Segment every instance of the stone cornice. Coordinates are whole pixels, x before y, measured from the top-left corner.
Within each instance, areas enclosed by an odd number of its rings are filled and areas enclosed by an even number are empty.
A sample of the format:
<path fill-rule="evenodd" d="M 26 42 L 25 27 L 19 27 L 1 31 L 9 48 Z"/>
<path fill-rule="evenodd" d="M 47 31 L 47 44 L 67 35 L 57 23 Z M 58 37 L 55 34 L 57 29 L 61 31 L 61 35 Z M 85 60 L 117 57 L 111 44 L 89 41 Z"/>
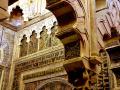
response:
<path fill-rule="evenodd" d="M 46 70 L 34 73 L 36 72 L 31 73 L 33 74 L 24 75 L 23 77 L 23 80 L 26 80 L 33 79 L 45 76 L 44 78 L 49 78 L 49 75 L 51 78 L 51 73 L 53 77 L 53 73 L 55 78 L 56 75 L 60 76 L 58 75 L 62 74 L 60 75 L 64 74 L 62 75 L 66 74 L 64 68 L 62 67 L 55 67 L 57 68 L 53 68 Z M 57 73 L 58 73 L 59 74 L 57 74 Z M 43 79 L 43 78 L 42 77 L 42 79 Z"/>

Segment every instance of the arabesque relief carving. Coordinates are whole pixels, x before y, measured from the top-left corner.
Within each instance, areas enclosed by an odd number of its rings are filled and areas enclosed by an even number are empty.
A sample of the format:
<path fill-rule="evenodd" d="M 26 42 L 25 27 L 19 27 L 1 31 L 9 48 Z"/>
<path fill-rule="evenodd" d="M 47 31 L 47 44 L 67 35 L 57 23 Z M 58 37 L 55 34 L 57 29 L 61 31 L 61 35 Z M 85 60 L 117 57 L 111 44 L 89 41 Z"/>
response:
<path fill-rule="evenodd" d="M 47 52 L 41 55 L 40 56 L 38 52 L 38 55 L 35 55 L 38 57 L 25 58 L 27 59 L 23 62 L 18 63 L 18 65 L 16 62 L 15 69 L 14 77 L 15 75 L 13 85 L 13 90 L 18 90 L 19 86 L 19 78 L 22 72 L 23 72 L 39 68 L 46 67 L 44 66 L 48 65 L 61 61 L 65 60 L 64 59 L 64 48 L 62 47 L 57 50 L 56 49 L 51 51 L 52 52 Z M 52 69 L 48 71 L 44 71 L 39 73 L 37 73 L 33 75 L 32 74 L 24 77 L 25 80 L 28 79 L 37 77 L 49 74 L 52 74 L 56 72 L 56 73 L 64 70 L 62 69 L 64 68 L 59 67 L 58 68 Z M 48 47 L 47 51 L 51 50 L 49 48 Z"/>

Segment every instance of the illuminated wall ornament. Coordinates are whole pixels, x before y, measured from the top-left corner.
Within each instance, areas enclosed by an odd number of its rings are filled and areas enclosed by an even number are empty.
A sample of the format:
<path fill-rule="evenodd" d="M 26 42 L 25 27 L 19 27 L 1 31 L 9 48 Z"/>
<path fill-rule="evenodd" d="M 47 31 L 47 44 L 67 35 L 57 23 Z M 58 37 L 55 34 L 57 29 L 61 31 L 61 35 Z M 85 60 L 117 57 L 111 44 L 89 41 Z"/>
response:
<path fill-rule="evenodd" d="M 46 8 L 45 10 L 46 4 L 46 0 L 20 0 L 10 6 L 8 8 L 9 13 L 13 10 L 11 9 L 17 7 L 15 6 L 20 6 L 20 7 L 23 11 L 24 22 L 25 21 L 27 21 L 32 19 L 38 16 L 43 15 L 49 12 Z"/>
<path fill-rule="evenodd" d="M 18 26 L 22 25 L 24 21 L 23 16 L 23 11 L 22 13 L 23 10 L 18 6 L 15 7 L 15 9 L 14 7 L 10 13 L 10 23 L 14 26 Z"/>

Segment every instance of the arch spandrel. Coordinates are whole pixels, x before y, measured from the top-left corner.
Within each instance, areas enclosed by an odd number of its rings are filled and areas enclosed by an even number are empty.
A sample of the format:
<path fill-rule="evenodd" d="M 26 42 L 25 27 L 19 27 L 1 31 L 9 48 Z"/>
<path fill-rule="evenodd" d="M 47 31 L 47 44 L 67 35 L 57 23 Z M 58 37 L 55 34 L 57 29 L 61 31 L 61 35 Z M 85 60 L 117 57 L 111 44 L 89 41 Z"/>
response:
<path fill-rule="evenodd" d="M 80 1 L 82 0 L 46 0 L 46 8 L 53 13 L 57 20 L 59 28 L 58 32 L 56 36 L 61 40 L 64 45 L 64 46 L 68 43 L 75 42 L 73 41 L 79 40 L 80 40 L 82 46 L 84 47 L 85 51 L 85 52 L 82 51 L 82 55 L 82 56 L 86 54 L 83 54 L 83 53 L 87 53 L 88 52 L 85 46 L 83 45 L 88 44 L 86 40 L 87 40 L 87 36 L 85 28 L 86 25 L 84 24 L 86 23 L 85 18 L 86 17 L 85 14 L 85 7 L 84 9 L 85 2 L 84 0 Z M 71 33 L 74 33 L 74 37 L 75 37 L 77 38 L 72 38 L 68 35 Z M 70 40 L 66 40 L 66 39 L 70 39 Z M 70 41 L 71 39 L 72 41 Z M 70 42 L 67 42 L 68 41 Z"/>
<path fill-rule="evenodd" d="M 59 32 L 61 33 L 61 30 L 67 32 L 69 28 L 70 28 L 76 32 L 76 34 L 80 34 L 82 33 L 80 32 L 85 33 L 85 10 L 83 6 L 83 0 L 82 2 L 79 0 L 46 0 L 46 8 L 52 12 L 55 16 L 57 18 L 58 24 L 60 28 Z"/>
<path fill-rule="evenodd" d="M 63 26 L 62 27 L 72 23 L 72 25 L 73 25 L 79 21 L 79 18 L 81 18 L 85 17 L 85 10 L 82 3 L 84 3 L 79 0 L 46 0 L 46 4 L 47 2 L 46 7 L 48 10 L 49 10 L 54 14 L 58 21 L 59 26 Z M 69 19 L 69 21 L 65 19 L 68 17 Z M 67 15 L 66 17 L 64 16 Z M 67 23 L 64 23 L 65 22 Z"/>

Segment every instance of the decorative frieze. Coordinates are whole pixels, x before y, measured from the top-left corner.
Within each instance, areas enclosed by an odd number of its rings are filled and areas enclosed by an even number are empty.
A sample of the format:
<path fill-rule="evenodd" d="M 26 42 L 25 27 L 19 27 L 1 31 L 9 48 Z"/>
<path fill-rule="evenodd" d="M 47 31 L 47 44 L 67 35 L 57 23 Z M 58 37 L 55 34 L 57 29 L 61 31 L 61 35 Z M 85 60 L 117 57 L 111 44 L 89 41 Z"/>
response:
<path fill-rule="evenodd" d="M 31 60 L 23 62 L 24 63 L 20 63 L 16 64 L 16 69 L 15 70 L 19 72 L 33 69 L 43 67 L 43 66 L 51 64 L 57 62 L 61 60 L 64 60 L 64 50 L 62 47 L 61 50 L 55 51 L 48 53 L 47 52 L 44 54 Z"/>
<path fill-rule="evenodd" d="M 27 75 L 23 77 L 23 80 L 26 80 L 39 77 L 47 75 L 49 75 L 60 72 L 64 71 L 64 68 L 62 67 L 56 67 L 58 68 L 50 69 L 49 69 L 45 71 L 38 72 L 33 74 Z"/>
<path fill-rule="evenodd" d="M 13 90 L 15 89 L 15 90 L 19 88 L 19 80 L 21 73 L 32 70 L 45 67 L 46 66 L 57 62 L 64 61 L 64 48 L 61 46 L 54 46 L 56 47 L 47 48 L 49 49 L 42 50 L 39 52 L 35 54 L 31 54 L 30 56 L 32 57 L 26 56 L 22 58 L 21 58 L 15 62 L 15 72 L 14 77 Z M 64 68 L 63 67 L 59 67 L 57 68 L 47 70 L 49 71 L 44 71 L 37 73 L 28 75 L 23 77 L 24 81 L 25 80 L 32 78 L 36 78 L 41 76 L 48 75 L 59 72 L 63 71 Z"/>

